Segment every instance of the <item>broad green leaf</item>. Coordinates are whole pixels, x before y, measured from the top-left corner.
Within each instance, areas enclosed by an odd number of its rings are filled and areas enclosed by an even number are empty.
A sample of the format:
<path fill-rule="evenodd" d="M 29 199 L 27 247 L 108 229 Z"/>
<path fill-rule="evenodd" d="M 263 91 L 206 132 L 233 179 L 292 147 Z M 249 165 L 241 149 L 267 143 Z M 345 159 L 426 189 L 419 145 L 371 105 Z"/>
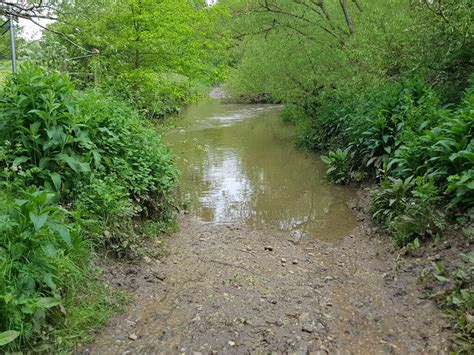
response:
<path fill-rule="evenodd" d="M 61 304 L 61 300 L 57 298 L 49 297 L 43 297 L 39 299 L 38 299 L 36 303 L 36 305 L 42 308 L 50 309 L 51 308 L 57 306 Z"/>
<path fill-rule="evenodd" d="M 52 243 L 46 243 L 41 246 L 41 248 L 45 254 L 46 256 L 50 257 L 54 257 L 57 255 L 57 251 L 55 247 Z"/>
<path fill-rule="evenodd" d="M 53 290 L 56 290 L 57 288 L 57 287 L 53 280 L 54 275 L 50 274 L 51 273 L 47 273 L 43 275 L 43 280 L 46 285 Z"/>
<path fill-rule="evenodd" d="M 30 157 L 22 156 L 15 158 L 13 162 L 13 165 L 19 166 L 20 165 L 23 163 L 28 162 L 26 161 L 30 160 Z"/>
<path fill-rule="evenodd" d="M 49 175 L 53 184 L 55 188 L 55 191 L 60 191 L 61 185 L 61 175 L 53 172 L 54 173 L 50 173 Z"/>
<path fill-rule="evenodd" d="M 7 331 L 0 333 L 0 346 L 3 346 L 10 343 L 16 339 L 20 334 L 20 332 L 12 330 L 8 330 L 10 331 Z"/>
<path fill-rule="evenodd" d="M 327 164 L 330 164 L 331 163 L 331 159 L 327 156 L 324 156 L 324 155 L 320 157 L 323 162 Z"/>
<path fill-rule="evenodd" d="M 29 215 L 31 221 L 34 225 L 35 230 L 37 231 L 41 229 L 42 227 L 46 222 L 48 218 L 48 216 L 49 215 L 45 214 L 38 215 L 33 212 L 30 212 Z"/>
<path fill-rule="evenodd" d="M 50 221 L 46 224 L 50 229 L 58 233 L 62 239 L 68 246 L 72 246 L 72 243 L 69 230 L 67 226 L 65 225 Z"/>
<path fill-rule="evenodd" d="M 441 282 L 446 282 L 450 280 L 448 278 L 441 275 L 435 274 L 434 275 L 434 276 L 437 280 Z"/>
<path fill-rule="evenodd" d="M 30 131 L 33 136 L 35 136 L 38 132 L 41 125 L 41 121 L 38 121 L 34 122 L 34 123 L 30 125 Z"/>

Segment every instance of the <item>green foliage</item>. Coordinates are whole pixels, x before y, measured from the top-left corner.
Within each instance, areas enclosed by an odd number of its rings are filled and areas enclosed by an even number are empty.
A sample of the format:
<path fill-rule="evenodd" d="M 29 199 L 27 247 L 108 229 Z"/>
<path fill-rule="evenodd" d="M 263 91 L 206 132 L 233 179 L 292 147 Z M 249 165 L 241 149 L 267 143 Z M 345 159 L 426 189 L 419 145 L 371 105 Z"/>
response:
<path fill-rule="evenodd" d="M 113 94 L 126 100 L 138 109 L 142 113 L 148 117 L 153 118 L 162 118 L 178 112 L 183 105 L 193 99 L 194 95 L 194 87 L 187 77 L 182 75 L 172 73 L 168 74 L 164 73 L 158 74 L 151 70 L 135 69 L 122 74 L 117 78 L 113 78 L 108 86 Z"/>
<path fill-rule="evenodd" d="M 46 72 L 33 66 L 26 66 L 1 89 L 0 112 L 0 187 L 10 195 L 0 194 L 0 343 L 5 351 L 36 349 L 52 351 L 62 348 L 70 348 L 78 338 L 87 336 L 86 330 L 93 330 L 118 306 L 114 299 L 121 298 L 95 280 L 96 272 L 91 270 L 89 263 L 91 244 L 103 252 L 111 252 L 120 256 L 132 256 L 137 254 L 146 234 L 159 233 L 174 222 L 174 194 L 177 178 L 173 157 L 163 144 L 154 127 L 126 105 L 94 92 L 77 92 L 66 75 Z M 141 223 L 148 220 L 153 227 L 142 227 Z M 110 298 L 113 302 L 105 303 L 104 298 Z"/>
<path fill-rule="evenodd" d="M 473 129 L 474 125 L 472 92 L 468 90 L 460 107 L 442 107 L 436 93 L 424 84 L 415 80 L 397 84 L 383 85 L 380 90 L 374 90 L 358 95 L 347 96 L 343 93 L 336 97 L 319 96 L 313 106 L 303 106 L 309 112 L 312 134 L 312 147 L 316 149 L 332 149 L 322 159 L 328 166 L 328 179 L 338 183 L 361 180 L 361 177 L 374 177 L 382 180 L 381 187 L 373 194 L 372 209 L 374 219 L 386 226 L 399 245 L 405 245 L 417 238 L 421 240 L 439 235 L 445 228 L 444 205 L 449 215 L 467 213 L 473 208 Z"/>
<path fill-rule="evenodd" d="M 124 99 L 150 118 L 161 118 L 170 113 L 174 113 L 184 104 L 195 100 L 197 94 L 204 95 L 204 88 L 222 80 L 227 74 L 227 57 L 225 50 L 228 43 L 228 31 L 221 26 L 221 19 L 228 17 L 223 8 L 204 6 L 204 2 L 163 0 L 100 1 L 85 0 L 62 4 L 58 21 L 50 26 L 63 33 L 76 45 L 62 37 L 47 35 L 41 43 L 41 49 L 36 59 L 57 69 L 68 71 L 81 87 L 95 87 Z M 62 60 L 58 62 L 58 55 Z"/>
<path fill-rule="evenodd" d="M 45 192 L 30 192 L 24 194 L 10 207 L 0 212 L 0 227 L 2 238 L 0 250 L 0 329 L 19 332 L 19 343 L 35 341 L 49 326 L 61 321 L 65 317 L 64 298 L 70 287 L 84 279 L 82 268 L 87 262 L 88 249 L 80 240 L 77 227 L 66 222 L 67 212 L 55 204 L 56 195 Z M 16 340 L 10 336 L 9 341 Z"/>
<path fill-rule="evenodd" d="M 373 192 L 372 196 L 371 211 L 374 219 L 386 226 L 398 245 L 404 246 L 416 240 L 420 241 L 429 237 L 435 237 L 440 235 L 446 228 L 445 217 L 436 207 L 440 200 L 439 193 L 433 181 L 418 177 L 414 182 L 412 177 L 409 177 L 404 180 L 396 178 L 390 177 L 381 183 L 381 187 Z"/>
<path fill-rule="evenodd" d="M 344 150 L 340 149 L 336 149 L 335 151 L 330 151 L 326 157 L 325 155 L 321 156 L 321 160 L 328 165 L 327 174 L 329 180 L 335 183 L 344 183 L 348 181 L 350 177 L 350 161 L 349 163 L 350 155 L 350 149 L 348 148 Z"/>
<path fill-rule="evenodd" d="M 433 276 L 443 288 L 433 296 L 454 320 L 454 328 L 456 335 L 454 342 L 457 346 L 460 353 L 464 353 L 468 354 L 474 352 L 474 321 L 472 312 L 474 308 L 474 293 L 473 289 L 474 281 L 474 254 L 463 255 L 464 261 L 454 270 L 448 271 L 444 265 L 440 262 L 433 262 Z"/>
<path fill-rule="evenodd" d="M 371 203 L 371 210 L 373 218 L 380 223 L 389 224 L 395 217 L 403 212 L 406 205 L 407 205 L 411 190 L 413 186 L 412 178 L 408 178 L 403 180 L 390 177 L 381 183 L 380 189 L 373 192 Z"/>
<path fill-rule="evenodd" d="M 87 125 L 76 113 L 76 108 L 73 101 L 73 86 L 66 76 L 57 74 L 44 75 L 41 70 L 28 66 L 17 74 L 16 78 L 7 83 L 1 90 L 2 100 L 0 104 L 0 139 L 7 144 L 3 159 L 3 166 L 14 170 L 23 167 L 22 172 L 18 174 L 24 181 L 25 185 L 43 185 L 47 188 L 58 192 L 62 190 L 71 188 L 71 181 L 86 173 L 91 172 L 91 163 L 99 164 L 100 158 L 96 148 L 90 139 Z"/>
<path fill-rule="evenodd" d="M 59 193 L 62 201 L 78 209 L 87 220 L 95 219 L 102 228 L 111 225 L 129 226 L 121 233 L 133 239 L 132 219 L 140 217 L 169 220 L 173 211 L 173 194 L 178 176 L 170 152 L 162 144 L 154 128 L 146 123 L 128 107 L 112 99 L 105 98 L 95 92 L 83 93 L 75 92 L 71 83 L 65 75 L 44 73 L 39 69 L 29 66 L 20 71 L 13 81 L 3 89 L 3 99 L 0 103 L 0 137 L 4 143 L 0 152 L 0 165 L 3 169 L 2 175 L 13 184 L 24 186 L 34 185 Z M 110 243 L 98 243 L 106 247 Z"/>
<path fill-rule="evenodd" d="M 441 124 L 427 131 L 423 134 L 402 145 L 396 153 L 391 164 L 394 168 L 394 174 L 398 176 L 409 176 L 418 175 L 425 176 L 435 181 L 438 188 L 449 200 L 449 207 L 460 209 L 464 211 L 474 206 L 473 176 L 472 171 L 474 164 L 474 145 L 473 137 L 474 117 L 473 113 L 474 101 L 473 92 L 467 91 L 464 102 L 458 110 L 441 110 Z"/>
<path fill-rule="evenodd" d="M 392 161 L 392 158 L 399 147 L 405 142 L 410 142 L 427 128 L 436 124 L 440 119 L 437 95 L 425 85 L 416 80 L 406 82 L 400 85 L 385 85 L 377 90 L 381 91 L 368 100 L 369 104 L 360 102 L 367 96 L 367 92 L 356 104 L 355 113 L 351 115 L 348 130 L 349 145 L 353 148 L 358 158 L 353 163 L 359 170 L 364 170 L 371 176 L 378 176 L 385 172 L 387 164 Z"/>

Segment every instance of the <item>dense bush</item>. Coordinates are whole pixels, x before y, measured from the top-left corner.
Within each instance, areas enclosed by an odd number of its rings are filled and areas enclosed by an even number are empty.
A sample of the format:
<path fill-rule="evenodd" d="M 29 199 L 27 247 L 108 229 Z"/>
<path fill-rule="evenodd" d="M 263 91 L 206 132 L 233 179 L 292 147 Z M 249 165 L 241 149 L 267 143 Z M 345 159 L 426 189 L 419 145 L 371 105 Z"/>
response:
<path fill-rule="evenodd" d="M 458 110 L 439 109 L 440 124 L 409 140 L 405 140 L 403 145 L 396 151 L 394 159 L 390 163 L 394 175 L 402 177 L 413 176 L 425 176 L 435 182 L 441 193 L 449 199 L 449 207 L 458 209 L 464 212 L 474 207 L 474 177 L 473 173 L 474 165 L 474 95 L 473 91 L 468 91 L 462 104 Z"/>
<path fill-rule="evenodd" d="M 384 181 L 382 181 L 379 188 L 374 190 L 372 194 L 371 209 L 374 219 L 378 222 L 386 226 L 395 239 L 399 246 L 403 246 L 415 240 L 421 240 L 431 237 L 440 236 L 445 228 L 445 215 L 434 207 L 440 202 L 439 192 L 432 181 L 428 181 L 423 177 L 418 177 L 414 180 L 413 175 L 403 180 L 398 178 L 389 177 Z"/>
<path fill-rule="evenodd" d="M 64 295 L 79 282 L 84 281 L 89 250 L 79 237 L 76 226 L 68 224 L 66 218 L 67 213 L 56 204 L 56 195 L 45 192 L 23 193 L 9 208 L 0 211 L 0 230 L 2 241 L 0 246 L 0 331 L 13 330 L 20 338 L 20 342 L 31 341 L 40 336 L 45 329 L 64 317 Z"/>
<path fill-rule="evenodd" d="M 88 327 L 94 311 L 100 307 L 106 316 L 112 307 L 103 304 L 104 291 L 100 291 L 78 310 L 87 314 L 76 321 L 66 308 L 77 308 L 80 297 L 74 302 L 70 302 L 84 286 L 94 284 L 89 264 L 91 245 L 95 245 L 103 252 L 112 252 L 117 255 L 131 255 L 140 251 L 139 246 L 149 225 L 158 225 L 151 232 L 161 232 L 174 220 L 174 192 L 177 174 L 172 155 L 162 143 L 154 127 L 125 105 L 95 92 L 76 92 L 66 75 L 45 72 L 38 68 L 26 66 L 0 90 L 0 187 L 7 195 L 0 195 L 0 346 L 7 344 L 8 349 L 15 350 L 55 341 L 53 331 L 67 320 L 68 324 L 79 323 Z"/>
<path fill-rule="evenodd" d="M 46 74 L 34 67 L 27 67 L 18 73 L 15 79 L 3 88 L 0 106 L 0 138 L 4 142 L 0 159 L 4 177 L 21 186 L 36 186 L 60 193 L 63 202 L 84 207 L 84 213 L 99 220 L 108 199 L 116 199 L 115 204 L 121 205 L 128 211 L 121 211 L 118 220 L 123 221 L 123 217 L 150 217 L 167 219 L 173 207 L 173 194 L 177 175 L 171 154 L 162 144 L 155 130 L 128 107 L 112 99 L 104 98 L 93 92 L 83 93 L 75 92 L 72 85 L 64 74 Z M 102 218 L 106 223 L 110 218 Z"/>
<path fill-rule="evenodd" d="M 177 113 L 183 105 L 195 99 L 200 94 L 198 86 L 192 83 L 187 76 L 174 73 L 157 73 L 152 70 L 140 69 L 135 69 L 120 74 L 118 78 L 111 78 L 110 82 L 101 85 L 117 97 L 122 98 L 128 102 L 144 115 L 150 118 L 162 118 L 171 114 Z"/>
<path fill-rule="evenodd" d="M 438 97 L 433 90 L 417 81 L 411 81 L 399 86 L 391 86 L 382 88 L 384 99 L 377 98 L 377 103 L 368 105 L 358 96 L 345 104 L 352 107 L 352 114 L 349 109 L 333 110 L 333 127 L 339 132 L 339 122 L 344 122 L 344 140 L 340 140 L 341 134 L 336 133 L 334 138 L 340 147 L 346 147 L 344 157 L 340 148 L 329 151 L 328 155 L 321 158 L 328 164 L 328 177 L 335 182 L 359 181 L 362 176 L 378 178 L 381 182 L 380 188 L 373 194 L 372 210 L 375 218 L 389 229 L 399 244 L 403 245 L 416 239 L 439 235 L 444 229 L 445 213 L 452 214 L 466 213 L 471 216 L 474 205 L 474 187 L 473 183 L 474 155 L 473 149 L 474 105 L 472 90 L 467 91 L 463 101 L 458 108 L 447 108 L 442 106 Z M 329 141 L 332 136 L 328 129 L 313 132 L 319 142 Z M 330 123 L 326 112 L 320 119 L 324 122 Z M 322 106 L 322 111 L 335 109 L 332 103 L 328 107 Z M 315 121 L 319 121 L 320 117 L 316 115 L 310 118 Z M 323 148 L 325 144 L 319 144 L 317 148 Z"/>
<path fill-rule="evenodd" d="M 372 209 L 375 219 L 386 226 L 400 245 L 431 236 L 440 235 L 445 227 L 445 213 L 449 216 L 464 214 L 471 217 L 474 205 L 474 145 L 473 140 L 474 118 L 474 95 L 472 90 L 467 90 L 461 103 L 456 106 L 443 106 L 436 91 L 419 80 L 412 80 L 401 83 L 388 83 L 359 93 L 334 90 L 306 100 L 299 105 L 292 104 L 283 112 L 284 120 L 297 123 L 300 130 L 299 139 L 303 146 L 319 151 L 329 151 L 320 158 L 328 165 L 328 179 L 337 183 L 359 182 L 364 179 L 370 178 L 380 182 L 380 187 L 373 195 Z"/>
<path fill-rule="evenodd" d="M 324 163 L 328 164 L 327 175 L 332 182 L 341 184 L 350 181 L 351 178 L 350 165 L 349 149 L 347 148 L 343 150 L 339 148 L 329 152 L 327 156 L 323 155 L 321 159 Z"/>

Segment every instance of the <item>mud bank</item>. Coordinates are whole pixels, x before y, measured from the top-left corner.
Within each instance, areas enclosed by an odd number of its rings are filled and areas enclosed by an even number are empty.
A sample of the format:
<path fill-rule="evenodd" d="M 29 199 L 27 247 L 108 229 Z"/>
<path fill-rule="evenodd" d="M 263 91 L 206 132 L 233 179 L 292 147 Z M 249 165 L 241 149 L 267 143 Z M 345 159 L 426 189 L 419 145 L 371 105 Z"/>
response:
<path fill-rule="evenodd" d="M 297 242 L 285 232 L 268 230 L 257 230 L 241 225 L 218 225 L 200 222 L 184 215 L 180 219 L 180 231 L 167 239 L 171 250 L 168 256 L 138 265 L 115 264 L 104 268 L 110 281 L 119 287 L 133 289 L 134 298 L 126 312 L 110 320 L 108 325 L 97 337 L 94 343 L 76 350 L 78 354 L 193 353 L 238 353 L 287 352 L 294 353 L 348 351 L 352 353 L 400 353 L 447 352 L 447 320 L 431 301 L 423 297 L 412 264 L 398 265 L 393 252 L 387 249 L 387 241 L 375 236 L 376 232 L 360 214 L 358 226 L 341 241 L 302 240 Z"/>

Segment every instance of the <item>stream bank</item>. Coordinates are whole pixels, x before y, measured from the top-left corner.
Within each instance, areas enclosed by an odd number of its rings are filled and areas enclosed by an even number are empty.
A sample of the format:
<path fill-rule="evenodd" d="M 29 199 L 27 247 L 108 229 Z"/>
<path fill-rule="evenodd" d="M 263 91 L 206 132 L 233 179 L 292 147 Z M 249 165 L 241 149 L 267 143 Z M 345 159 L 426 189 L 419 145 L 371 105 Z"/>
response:
<path fill-rule="evenodd" d="M 142 264 L 130 265 L 118 262 L 108 262 L 103 265 L 105 279 L 115 287 L 128 290 L 133 294 L 133 301 L 124 313 L 113 318 L 92 344 L 77 347 L 77 354 L 220 353 L 332 353 L 336 351 L 356 353 L 441 353 L 448 352 L 449 322 L 432 301 L 426 298 L 418 279 L 421 270 L 431 266 L 432 256 L 398 259 L 390 241 L 370 223 L 367 192 L 331 185 L 325 179 L 325 169 L 318 157 L 295 149 L 293 142 L 294 130 L 279 120 L 279 107 L 270 105 L 223 105 L 212 102 L 188 107 L 180 126 L 165 138 L 179 159 L 182 176 L 180 198 L 189 208 L 179 216 L 179 231 L 165 238 L 169 254 L 158 258 L 147 257 Z M 150 241 L 149 249 L 162 249 L 162 244 Z M 447 253 L 458 253 L 457 248 L 450 248 Z"/>
<path fill-rule="evenodd" d="M 297 243 L 286 234 L 276 230 L 256 230 L 244 225 L 214 225 L 198 221 L 186 214 L 180 217 L 180 231 L 167 238 L 171 253 L 164 258 L 151 260 L 141 265 L 112 264 L 105 268 L 107 278 L 118 287 L 133 289 L 134 300 L 126 312 L 113 318 L 92 344 L 79 348 L 77 354 L 187 353 L 237 353 L 288 352 L 293 353 L 349 351 L 353 353 L 434 353 L 447 352 L 448 322 L 431 301 L 423 297 L 412 263 L 398 264 L 387 244 L 366 221 L 360 206 L 354 205 L 359 214 L 357 227 L 346 237 L 336 242 L 314 240 L 307 243 Z"/>

